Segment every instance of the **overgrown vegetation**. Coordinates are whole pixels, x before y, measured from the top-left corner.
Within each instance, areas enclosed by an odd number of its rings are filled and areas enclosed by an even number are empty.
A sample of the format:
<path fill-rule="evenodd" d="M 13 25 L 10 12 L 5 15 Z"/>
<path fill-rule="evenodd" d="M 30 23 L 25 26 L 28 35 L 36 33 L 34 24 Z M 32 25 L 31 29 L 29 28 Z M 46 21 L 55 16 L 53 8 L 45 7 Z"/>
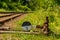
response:
<path fill-rule="evenodd" d="M 49 17 L 49 27 L 51 31 L 53 31 L 54 33 L 59 34 L 59 35 L 56 36 L 54 34 L 52 34 L 48 36 L 42 35 L 40 34 L 40 35 L 13 34 L 15 36 L 19 38 L 19 40 L 60 40 L 60 12 L 59 11 L 60 11 L 59 6 L 60 5 L 60 1 L 59 0 L 31 0 L 32 1 L 26 2 L 26 0 L 0 0 L 0 10 L 6 12 L 6 11 L 17 11 L 20 12 L 20 11 L 36 11 L 34 13 L 29 13 L 29 14 L 27 14 L 27 16 L 23 19 L 20 20 L 21 21 L 15 22 L 17 26 L 17 27 L 15 28 L 16 30 L 20 30 L 21 29 L 21 26 L 24 21 L 28 21 L 31 22 L 31 24 L 35 26 L 39 24 L 39 25 L 43 25 L 44 21 L 45 21 L 45 18 L 47 16 Z M 6 34 L 4 36 L 6 36 Z M 34 29 L 35 30 L 35 29 Z M 33 30 L 32 30 L 33 31 Z M 12 34 L 11 35 L 12 35 Z M 12 36 L 11 36 L 12 37 Z M 21 38 L 21 39 L 20 39 Z"/>
<path fill-rule="evenodd" d="M 20 12 L 21 11 L 32 11 L 40 9 L 43 9 L 48 10 L 46 9 L 50 10 L 54 10 L 57 5 L 57 3 L 58 5 L 60 1 L 58 0 L 0 0 L 0 9 L 3 9 L 7 11 L 16 11 Z"/>
<path fill-rule="evenodd" d="M 24 11 L 29 11 L 36 10 L 39 5 L 38 2 L 40 1 L 36 0 L 38 1 L 30 0 L 31 1 L 27 0 L 29 1 L 25 0 L 0 0 L 0 9 L 3 9 L 7 11 L 19 11 L 17 12 Z M 36 8 L 35 9 L 35 7 L 36 7 Z"/>

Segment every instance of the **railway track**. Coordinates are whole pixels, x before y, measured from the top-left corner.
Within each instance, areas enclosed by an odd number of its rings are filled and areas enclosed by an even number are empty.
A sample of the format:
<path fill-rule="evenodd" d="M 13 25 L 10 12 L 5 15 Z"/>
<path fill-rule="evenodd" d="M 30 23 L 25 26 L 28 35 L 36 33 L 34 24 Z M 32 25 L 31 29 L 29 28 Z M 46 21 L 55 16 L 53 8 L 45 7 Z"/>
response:
<path fill-rule="evenodd" d="M 40 34 L 42 32 L 31 32 L 19 31 L 0 31 L 0 34 L 8 34 L 6 33 L 12 34 L 16 33 L 25 34 Z"/>
<path fill-rule="evenodd" d="M 27 13 L 18 13 L 12 12 L 14 13 L 10 13 L 6 12 L 8 13 L 0 13 L 0 34 L 11 33 L 18 33 L 22 34 L 20 33 L 25 34 L 41 34 L 38 32 L 26 32 L 22 31 L 10 30 L 10 27 L 3 27 L 1 26 L 5 24 L 4 23 L 11 21 L 12 18 L 12 20 L 15 19 L 15 18 L 20 16 L 23 15 Z"/>
<path fill-rule="evenodd" d="M 2 27 L 5 23 L 10 21 L 16 18 L 25 14 L 27 13 L 25 12 L 26 13 L 22 12 L 4 12 L 6 13 L 2 12 L 0 14 L 0 30 L 7 30 L 11 28 L 7 27 L 4 27 L 6 26 Z"/>
<path fill-rule="evenodd" d="M 11 21 L 11 18 L 13 20 L 16 19 L 17 17 L 22 16 L 23 18 L 24 14 L 26 14 L 26 13 L 16 13 L 14 12 L 14 13 L 8 13 L 8 12 L 7 13 L 0 13 L 0 34 L 6 34 L 6 33 L 20 33 L 20 34 L 40 34 L 40 32 L 25 32 L 25 31 L 21 31 L 20 29 L 18 32 L 17 30 L 10 30 L 10 27 L 9 26 L 3 26 L 5 23 L 7 23 L 7 22 Z M 23 16 L 22 16 L 23 15 Z M 8 25 L 8 24 L 7 25 Z"/>
<path fill-rule="evenodd" d="M 15 12 L 9 13 L 10 12 L 2 13 L 4 12 L 0 13 L 0 23 L 3 22 L 5 22 L 7 20 L 12 19 L 16 17 L 21 16 L 22 14 L 26 14 L 24 13 L 20 13 L 16 12 L 15 14 Z"/>

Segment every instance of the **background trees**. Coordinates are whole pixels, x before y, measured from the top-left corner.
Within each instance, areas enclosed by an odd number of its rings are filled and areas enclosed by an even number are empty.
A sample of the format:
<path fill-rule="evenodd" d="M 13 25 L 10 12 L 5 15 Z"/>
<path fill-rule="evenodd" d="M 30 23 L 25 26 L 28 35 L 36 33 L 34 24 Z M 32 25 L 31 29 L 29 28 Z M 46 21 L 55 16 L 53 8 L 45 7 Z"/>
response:
<path fill-rule="evenodd" d="M 4 9 L 10 11 L 33 11 L 39 9 L 51 9 L 55 7 L 56 7 L 57 4 L 60 4 L 60 1 L 58 0 L 0 0 L 0 9 Z"/>

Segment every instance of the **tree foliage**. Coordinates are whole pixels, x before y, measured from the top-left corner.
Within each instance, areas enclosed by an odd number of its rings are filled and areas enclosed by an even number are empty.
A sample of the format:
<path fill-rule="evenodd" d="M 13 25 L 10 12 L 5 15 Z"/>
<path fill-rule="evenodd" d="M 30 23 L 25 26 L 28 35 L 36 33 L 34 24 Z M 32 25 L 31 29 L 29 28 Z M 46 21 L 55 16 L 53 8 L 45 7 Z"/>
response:
<path fill-rule="evenodd" d="M 6 10 L 8 10 L 12 11 L 10 10 L 15 11 L 22 10 L 25 11 L 33 11 L 39 9 L 43 9 L 41 8 L 45 9 L 49 9 L 50 7 L 50 9 L 54 7 L 55 5 L 56 7 L 57 2 L 59 5 L 58 1 L 59 3 L 59 0 L 0 0 L 0 10 L 2 8 Z M 17 9 L 18 9 L 19 10 L 17 10 Z"/>

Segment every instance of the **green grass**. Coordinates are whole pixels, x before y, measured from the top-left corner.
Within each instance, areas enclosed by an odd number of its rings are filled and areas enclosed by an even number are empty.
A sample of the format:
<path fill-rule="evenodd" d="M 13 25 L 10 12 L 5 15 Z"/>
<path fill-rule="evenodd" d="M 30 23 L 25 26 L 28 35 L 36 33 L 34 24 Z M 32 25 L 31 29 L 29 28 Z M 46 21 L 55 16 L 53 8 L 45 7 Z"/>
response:
<path fill-rule="evenodd" d="M 60 10 L 56 6 L 59 6 L 57 5 L 59 1 L 58 2 L 55 2 L 55 0 L 38 0 L 38 2 L 37 2 L 40 6 L 38 7 L 38 5 L 35 6 L 35 5 L 32 5 L 30 4 L 30 8 L 27 7 L 27 6 L 22 6 L 22 5 L 20 5 L 20 3 L 19 4 L 17 3 L 18 4 L 10 3 L 11 4 L 8 11 L 16 11 L 16 12 L 20 12 L 20 11 L 27 11 L 27 10 L 31 10 L 31 9 L 34 10 L 34 9 L 40 8 L 41 9 L 34 12 L 34 13 L 29 13 L 29 14 L 27 14 L 27 16 L 24 19 L 21 19 L 20 21 L 15 22 L 15 25 L 17 25 L 17 27 L 15 28 L 15 30 L 22 30 L 21 26 L 24 21 L 29 21 L 31 24 L 35 26 L 37 25 L 41 25 L 42 27 L 43 24 L 47 15 L 49 17 L 49 27 L 51 31 L 53 31 L 54 33 L 52 33 L 48 36 L 41 34 L 40 35 L 35 35 L 33 34 L 33 35 L 30 35 L 30 34 L 18 34 L 17 32 L 16 34 L 0 34 L 0 35 L 2 35 L 3 38 L 2 38 L 2 40 L 60 40 L 60 12 L 59 12 Z M 8 9 L 7 6 L 5 3 L 4 6 L 2 7 L 2 9 L 0 9 L 0 12 L 7 12 L 7 10 L 6 9 Z M 53 34 L 55 33 L 56 35 Z M 33 1 L 36 1 L 36 0 Z M 16 5 L 17 5 L 17 8 Z M 3 8 L 3 7 L 5 7 Z M 11 8 L 13 8 L 11 9 Z M 30 8 L 32 8 L 30 9 Z M 34 31 L 32 30 L 32 31 Z M 57 1 L 57 0 L 56 1 Z M 30 2 L 31 3 L 31 2 Z M 33 3 L 33 2 L 32 2 Z M 35 3 L 35 2 L 34 2 Z M 20 6 L 19 5 L 20 5 Z M 35 30 L 35 29 L 34 29 Z"/>
<path fill-rule="evenodd" d="M 49 27 L 53 31 L 57 33 L 60 33 L 59 31 L 60 31 L 60 23 L 59 22 L 60 22 L 60 15 L 58 11 L 53 11 L 51 12 L 51 11 L 44 11 L 44 10 L 40 10 L 33 13 L 29 13 L 29 14 L 27 14 L 27 16 L 24 19 L 22 19 L 19 21 L 17 22 L 16 23 L 18 27 L 17 28 L 20 28 L 22 24 L 24 21 L 29 21 L 31 24 L 36 26 L 36 25 L 41 25 L 42 26 L 45 20 L 46 17 L 47 15 L 49 17 Z M 57 32 L 58 31 L 58 32 Z"/>
<path fill-rule="evenodd" d="M 33 33 L 33 35 L 27 34 L 17 34 L 19 33 L 14 34 L 0 34 L 1 35 L 2 35 L 3 38 L 1 39 L 5 40 L 60 40 L 60 11 L 59 13 L 60 9 L 59 11 L 56 7 L 54 8 L 53 9 L 53 10 L 50 8 L 49 7 L 46 11 L 45 9 L 38 10 L 32 13 L 28 13 L 26 17 L 23 18 L 25 19 L 20 19 L 19 21 L 15 22 L 15 25 L 17 25 L 16 28 L 13 29 L 18 30 L 22 30 L 22 27 L 21 29 L 22 25 L 21 27 L 22 23 L 25 21 L 29 21 L 33 26 L 40 25 L 42 26 L 45 20 L 46 16 L 50 17 L 49 18 L 49 26 L 50 30 L 54 32 L 54 33 L 52 33 L 48 36 L 42 34 L 38 35 L 34 35 Z M 35 29 L 32 29 L 33 32 Z M 55 32 L 56 36 L 54 35 Z M 12 39 L 10 39 L 10 38 L 11 38 Z"/>
<path fill-rule="evenodd" d="M 59 14 L 59 11 L 53 11 L 51 12 L 51 11 L 44 11 L 44 10 L 40 10 L 32 13 L 29 13 L 29 14 L 28 13 L 26 17 L 24 17 L 24 19 L 21 19 L 20 21 L 15 22 L 16 25 L 18 26 L 15 28 L 15 30 L 23 30 L 21 29 L 21 26 L 24 21 L 29 21 L 32 25 L 35 25 L 35 26 L 39 24 L 40 25 L 42 26 L 45 20 L 46 17 L 47 15 L 49 17 L 49 27 L 51 31 L 53 31 L 54 33 L 51 33 L 49 36 L 43 35 L 43 34 L 40 34 L 40 35 L 35 35 L 33 34 L 33 35 L 30 35 L 30 34 L 18 34 L 17 32 L 16 34 L 1 34 L 3 38 L 3 40 L 60 40 L 60 14 Z M 11 38 L 11 39 L 8 39 Z M 56 33 L 54 34 L 54 33 Z M 35 29 L 34 29 L 35 30 Z M 33 31 L 33 30 L 32 31 Z M 56 35 L 55 35 L 56 34 Z"/>
<path fill-rule="evenodd" d="M 52 34 L 50 36 L 42 35 L 44 34 L 37 35 L 31 34 L 33 35 L 29 34 L 20 34 L 16 33 L 16 34 L 0 34 L 1 35 L 2 35 L 3 38 L 1 39 L 6 40 L 60 40 L 60 39 L 59 35 L 56 36 Z"/>

